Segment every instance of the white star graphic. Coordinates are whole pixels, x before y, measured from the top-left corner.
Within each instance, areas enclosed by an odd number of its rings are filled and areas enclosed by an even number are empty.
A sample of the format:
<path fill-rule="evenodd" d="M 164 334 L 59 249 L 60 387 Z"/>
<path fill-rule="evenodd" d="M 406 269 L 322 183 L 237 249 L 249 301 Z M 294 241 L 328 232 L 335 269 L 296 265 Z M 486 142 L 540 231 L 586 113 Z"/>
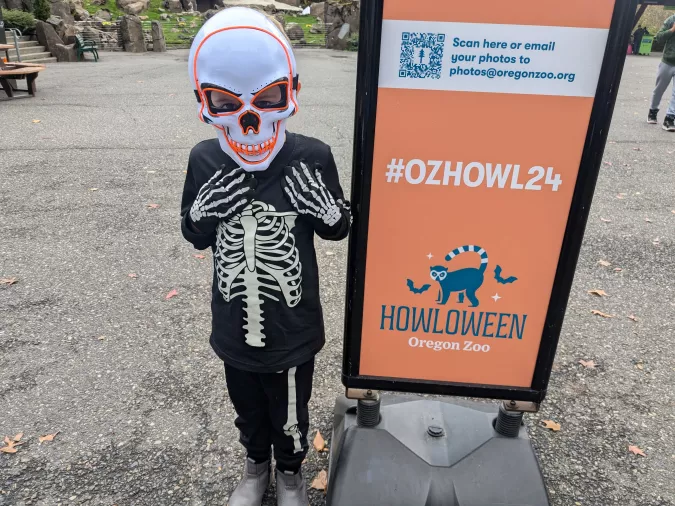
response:
<path fill-rule="evenodd" d="M 427 256 L 430 261 L 433 257 L 432 253 L 429 253 Z"/>
<path fill-rule="evenodd" d="M 502 298 L 496 293 L 495 295 L 491 297 L 496 302 L 500 299 Z"/>

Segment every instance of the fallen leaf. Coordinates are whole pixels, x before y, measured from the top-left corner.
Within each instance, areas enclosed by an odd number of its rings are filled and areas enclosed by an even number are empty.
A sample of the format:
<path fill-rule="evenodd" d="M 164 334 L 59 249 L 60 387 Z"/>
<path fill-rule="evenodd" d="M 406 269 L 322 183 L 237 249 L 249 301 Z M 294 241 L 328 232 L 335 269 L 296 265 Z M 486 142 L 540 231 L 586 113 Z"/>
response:
<path fill-rule="evenodd" d="M 592 360 L 588 361 L 583 360 L 579 360 L 579 362 L 582 366 L 586 368 L 593 369 L 595 368 L 597 364 Z"/>
<path fill-rule="evenodd" d="M 14 277 L 10 278 L 0 278 L 0 285 L 5 284 L 10 286 L 17 283 L 18 282 L 18 278 Z"/>
<path fill-rule="evenodd" d="M 650 223 L 652 223 L 652 220 L 648 218 L 645 218 L 645 222 Z"/>
<path fill-rule="evenodd" d="M 41 122 L 42 121 L 38 119 L 34 119 L 33 121 L 32 119 L 32 123 L 36 124 Z"/>
<path fill-rule="evenodd" d="M 100 342 L 101 341 L 105 340 L 105 336 L 100 336 L 97 338 Z"/>
<path fill-rule="evenodd" d="M 641 148 L 639 147 L 634 147 L 633 150 L 637 151 L 641 151 Z"/>
<path fill-rule="evenodd" d="M 23 436 L 23 433 L 18 433 L 18 434 L 14 436 L 13 441 L 16 443 L 20 441 Z"/>
<path fill-rule="evenodd" d="M 187 174 L 187 170 L 183 170 L 183 173 L 186 174 Z"/>
<path fill-rule="evenodd" d="M 611 315 L 601 312 L 597 310 L 593 310 L 590 312 L 594 315 L 597 315 L 602 317 L 605 318 L 613 318 L 613 315 Z"/>
<path fill-rule="evenodd" d="M 199 254 L 194 254 L 193 256 L 196 258 L 202 260 L 200 259 L 204 259 L 206 258 L 205 255 Z"/>
<path fill-rule="evenodd" d="M 96 191 L 100 190 L 97 188 L 90 188 L 89 190 L 93 192 Z"/>
<path fill-rule="evenodd" d="M 151 204 L 147 204 L 147 208 L 152 209 L 156 209 L 160 207 L 160 205 L 155 203 L 149 203 Z"/>
<path fill-rule="evenodd" d="M 670 211 L 674 214 L 675 214 L 675 210 Z"/>
<path fill-rule="evenodd" d="M 636 367 L 640 370 L 644 370 L 644 364 L 640 362 L 636 364 Z"/>
<path fill-rule="evenodd" d="M 639 321 L 639 320 L 635 315 L 631 315 L 627 317 L 629 319 L 635 322 Z"/>
<path fill-rule="evenodd" d="M 147 171 L 148 174 L 152 174 L 156 173 L 156 171 L 152 170 Z"/>
<path fill-rule="evenodd" d="M 660 243 L 660 238 L 658 237 L 656 238 L 651 242 L 655 245 L 658 246 Z"/>
<path fill-rule="evenodd" d="M 628 447 L 628 449 L 629 451 L 636 455 L 640 455 L 641 456 L 646 457 L 646 455 L 643 450 L 638 447 L 634 445 L 632 445 Z"/>
<path fill-rule="evenodd" d="M 169 96 L 171 97 L 175 96 L 175 93 L 170 93 Z"/>
<path fill-rule="evenodd" d="M 619 193 L 616 198 L 619 199 L 624 199 L 627 194 L 625 193 Z"/>
<path fill-rule="evenodd" d="M 596 289 L 588 291 L 589 294 L 598 296 L 602 297 L 603 296 L 608 296 L 608 294 L 603 290 Z"/>
<path fill-rule="evenodd" d="M 165 300 L 168 300 L 178 295 L 178 291 L 175 289 L 173 289 L 166 295 Z"/>
<path fill-rule="evenodd" d="M 614 272 L 620 272 L 624 269 L 621 268 L 618 268 L 618 267 L 614 269 Z"/>
<path fill-rule="evenodd" d="M 605 260 L 601 260 L 597 263 L 600 264 L 602 266 L 607 267 L 611 265 L 611 263 Z"/>
<path fill-rule="evenodd" d="M 13 446 L 2 446 L 4 447 L 0 447 L 0 452 L 8 453 L 13 454 L 17 452 L 17 449 Z"/>
<path fill-rule="evenodd" d="M 616 141 L 607 141 L 611 144 L 616 144 Z"/>
<path fill-rule="evenodd" d="M 602 218 L 600 218 L 602 222 L 608 223 L 612 221 L 612 220 L 604 218 L 600 217 Z"/>
<path fill-rule="evenodd" d="M 613 165 L 612 162 L 607 161 L 603 163 L 605 163 L 605 165 L 611 166 Z"/>
<path fill-rule="evenodd" d="M 312 488 L 317 490 L 326 491 L 327 487 L 327 474 L 326 470 L 321 470 L 317 475 L 312 482 L 311 487 Z"/>
<path fill-rule="evenodd" d="M 53 441 L 56 436 L 60 432 L 55 432 L 57 433 L 50 434 L 44 435 L 46 436 L 40 436 L 39 439 L 38 437 L 40 445 L 43 442 L 49 442 Z"/>
<path fill-rule="evenodd" d="M 144 81 L 142 80 L 138 80 L 137 83 L 144 83 Z"/>
<path fill-rule="evenodd" d="M 136 278 L 139 276 L 135 273 L 131 273 L 127 275 L 129 276 L 128 277 L 132 278 Z"/>
<path fill-rule="evenodd" d="M 316 435 L 313 441 L 313 444 L 315 448 L 318 452 L 322 452 L 325 448 L 326 444 L 324 439 L 319 431 L 317 431 Z"/>
<path fill-rule="evenodd" d="M 543 420 L 542 423 L 544 424 L 544 428 L 549 429 L 555 432 L 556 432 L 561 430 L 561 425 L 551 420 Z"/>

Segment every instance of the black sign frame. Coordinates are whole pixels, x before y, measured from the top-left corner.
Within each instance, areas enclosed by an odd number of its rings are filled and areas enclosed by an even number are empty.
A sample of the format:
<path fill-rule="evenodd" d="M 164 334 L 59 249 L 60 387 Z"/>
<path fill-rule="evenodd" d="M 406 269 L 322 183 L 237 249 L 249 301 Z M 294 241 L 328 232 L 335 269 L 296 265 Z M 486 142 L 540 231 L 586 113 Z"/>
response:
<path fill-rule="evenodd" d="M 637 6 L 639 0 L 616 0 L 594 102 L 566 227 L 537 359 L 531 385 L 527 388 L 365 376 L 360 374 L 360 359 L 372 168 L 374 150 L 381 40 L 384 0 L 368 0 L 361 3 L 361 9 L 357 80 L 352 183 L 352 210 L 354 219 L 349 244 L 342 382 L 348 388 L 352 388 L 514 400 L 540 403 L 545 397 L 562 325 L 605 146 L 626 56 L 626 52 Z"/>

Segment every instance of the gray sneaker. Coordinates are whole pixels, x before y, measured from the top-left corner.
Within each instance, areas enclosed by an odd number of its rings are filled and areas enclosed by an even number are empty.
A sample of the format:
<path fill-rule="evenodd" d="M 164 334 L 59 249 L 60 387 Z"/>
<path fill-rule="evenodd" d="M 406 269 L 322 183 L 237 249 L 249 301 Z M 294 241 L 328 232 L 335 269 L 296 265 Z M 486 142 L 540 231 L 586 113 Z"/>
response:
<path fill-rule="evenodd" d="M 277 470 L 276 473 L 276 484 L 277 506 L 309 506 L 309 502 L 306 484 L 301 471 L 295 474 L 283 473 Z"/>
<path fill-rule="evenodd" d="M 261 506 L 263 497 L 270 483 L 270 460 L 257 465 L 253 460 L 246 458 L 243 478 L 242 479 L 230 496 L 227 506 Z"/>

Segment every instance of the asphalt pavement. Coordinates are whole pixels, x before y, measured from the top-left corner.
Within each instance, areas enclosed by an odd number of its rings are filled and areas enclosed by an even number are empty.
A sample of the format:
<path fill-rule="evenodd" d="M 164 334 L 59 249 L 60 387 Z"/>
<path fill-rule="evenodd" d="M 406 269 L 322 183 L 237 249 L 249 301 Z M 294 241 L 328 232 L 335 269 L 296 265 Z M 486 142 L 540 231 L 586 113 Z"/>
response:
<path fill-rule="evenodd" d="M 214 134 L 197 120 L 194 96 L 188 80 L 185 50 L 158 54 L 103 53 L 99 62 L 53 64 L 39 76 L 37 98 L 0 103 L 0 278 L 17 278 L 15 284 L 0 284 L 0 437 L 23 434 L 16 453 L 0 453 L 0 505 L 223 505 L 239 477 L 243 452 L 238 443 L 221 364 L 209 348 L 211 255 L 201 259 L 180 234 L 178 208 L 190 147 Z M 658 56 L 628 58 L 547 398 L 540 413 L 526 418 L 554 506 L 672 506 L 675 502 L 675 282 L 675 135 L 645 122 Z M 300 113 L 290 121 L 289 129 L 318 137 L 332 146 L 344 188 L 350 186 L 356 68 L 356 54 L 300 49 L 296 54 L 303 83 Z M 344 391 L 340 382 L 346 243 L 317 242 L 328 342 L 318 358 L 311 407 L 311 438 L 317 430 L 329 438 L 335 399 Z M 308 481 L 327 466 L 327 454 L 310 450 L 306 470 Z M 508 118 L 485 118 L 487 128 L 508 127 Z M 544 419 L 561 424 L 558 432 L 543 428 Z M 323 493 L 311 491 L 312 505 L 323 504 Z M 542 111 L 541 128 L 557 120 Z M 39 442 L 38 437 L 56 433 L 52 441 Z M 631 445 L 645 452 L 643 457 L 628 450 Z M 604 289 L 606 298 L 587 293 Z M 592 309 L 614 317 L 592 315 Z M 264 505 L 275 504 L 271 493 Z"/>

